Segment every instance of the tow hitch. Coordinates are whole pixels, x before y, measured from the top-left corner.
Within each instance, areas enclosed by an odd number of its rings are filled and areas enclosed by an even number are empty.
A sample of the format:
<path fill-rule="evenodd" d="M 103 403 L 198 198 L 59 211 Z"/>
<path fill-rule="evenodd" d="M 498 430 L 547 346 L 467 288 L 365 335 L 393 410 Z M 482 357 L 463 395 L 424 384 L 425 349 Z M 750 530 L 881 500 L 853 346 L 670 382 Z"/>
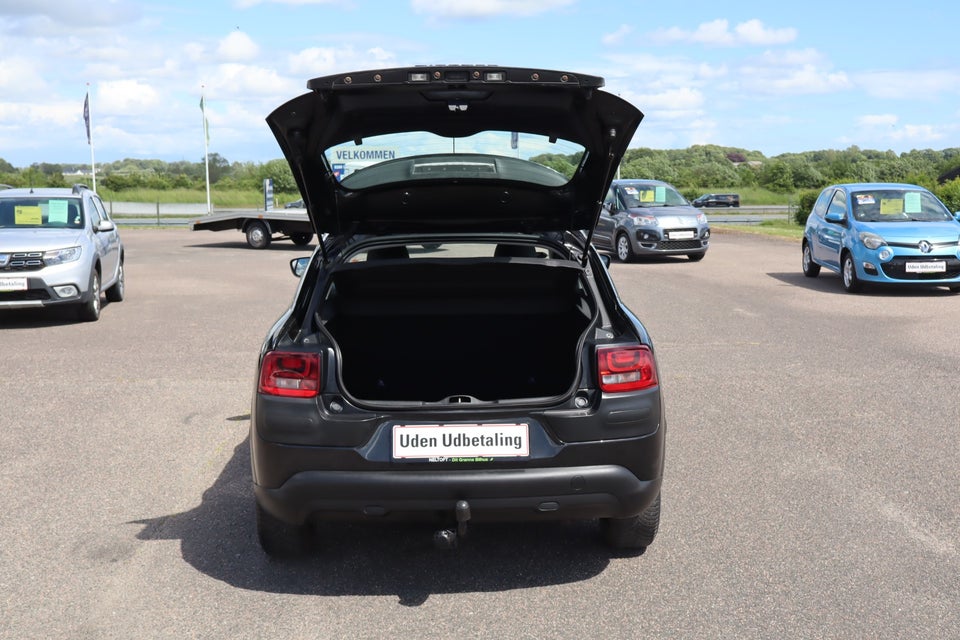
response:
<path fill-rule="evenodd" d="M 463 500 L 459 500 L 456 504 L 455 509 L 455 515 L 457 523 L 456 531 L 449 529 L 442 529 L 435 532 L 433 536 L 434 545 L 437 549 L 444 550 L 455 549 L 458 545 L 458 540 L 466 536 L 467 530 L 467 523 L 471 517 L 470 507 L 467 501 Z"/>

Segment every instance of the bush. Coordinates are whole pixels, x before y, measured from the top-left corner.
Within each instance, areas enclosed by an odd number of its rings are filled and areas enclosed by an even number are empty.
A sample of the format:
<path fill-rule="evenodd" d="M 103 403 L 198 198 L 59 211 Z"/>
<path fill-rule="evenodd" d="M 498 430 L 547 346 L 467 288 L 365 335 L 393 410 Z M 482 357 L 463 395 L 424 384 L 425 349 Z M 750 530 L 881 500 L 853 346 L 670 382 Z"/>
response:
<path fill-rule="evenodd" d="M 954 213 L 960 211 L 960 178 L 956 178 L 941 185 L 935 188 L 935 193 L 946 206 Z"/>
<path fill-rule="evenodd" d="M 793 213 L 794 222 L 799 225 L 805 227 L 807 220 L 820 193 L 820 190 L 804 190 L 797 193 L 797 206 Z"/>

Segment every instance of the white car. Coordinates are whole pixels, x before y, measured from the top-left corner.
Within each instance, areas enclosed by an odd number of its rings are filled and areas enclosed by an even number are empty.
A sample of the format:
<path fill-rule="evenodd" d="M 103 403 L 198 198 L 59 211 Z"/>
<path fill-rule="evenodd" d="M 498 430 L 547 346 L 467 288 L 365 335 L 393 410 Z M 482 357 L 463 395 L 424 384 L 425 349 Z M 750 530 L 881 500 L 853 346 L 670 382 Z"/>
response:
<path fill-rule="evenodd" d="M 105 293 L 107 301 L 118 302 L 124 298 L 124 250 L 116 225 L 110 218 L 99 196 L 83 185 L 76 185 L 72 188 L 13 188 L 0 190 L 0 310 L 43 307 L 58 305 L 73 305 L 81 321 L 95 321 L 99 319 L 101 308 L 101 294 Z"/>

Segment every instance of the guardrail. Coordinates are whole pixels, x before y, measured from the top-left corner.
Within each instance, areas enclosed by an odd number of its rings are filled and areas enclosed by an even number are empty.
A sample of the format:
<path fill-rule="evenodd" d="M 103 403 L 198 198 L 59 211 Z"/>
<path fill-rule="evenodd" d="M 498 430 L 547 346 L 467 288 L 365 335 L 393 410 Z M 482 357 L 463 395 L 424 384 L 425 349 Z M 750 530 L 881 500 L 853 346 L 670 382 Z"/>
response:
<path fill-rule="evenodd" d="M 105 203 L 111 216 L 118 224 L 128 226 L 153 226 L 186 225 L 207 213 L 205 204 L 143 203 L 110 201 Z M 754 224 L 766 220 L 789 219 L 792 208 L 785 205 L 771 205 L 769 206 L 742 206 L 738 208 L 717 208 L 701 209 L 708 217 L 710 223 L 725 224 Z M 263 210 L 254 208 L 215 209 L 218 214 L 234 212 L 240 215 L 252 213 Z"/>
<path fill-rule="evenodd" d="M 104 201 L 110 216 L 117 224 L 128 226 L 154 226 L 185 225 L 207 214 L 206 204 L 186 203 L 148 203 L 138 202 Z M 215 209 L 213 213 L 229 213 L 234 212 L 240 215 L 255 213 L 262 210 L 255 208 L 230 208 L 228 209 Z"/>

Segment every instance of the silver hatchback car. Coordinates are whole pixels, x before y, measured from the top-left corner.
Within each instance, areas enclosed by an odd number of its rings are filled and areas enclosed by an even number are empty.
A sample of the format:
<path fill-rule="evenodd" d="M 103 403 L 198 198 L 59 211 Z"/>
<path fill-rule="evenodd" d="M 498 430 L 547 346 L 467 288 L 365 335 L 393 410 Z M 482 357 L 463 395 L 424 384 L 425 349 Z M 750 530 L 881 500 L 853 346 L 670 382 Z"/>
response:
<path fill-rule="evenodd" d="M 90 189 L 82 185 L 76 185 L 72 188 L 13 188 L 0 190 L 0 310 L 65 305 L 73 305 L 81 321 L 97 321 L 100 315 L 102 291 L 108 301 L 117 302 L 124 298 L 124 249 L 116 226 L 107 213 L 100 198 Z"/>
<path fill-rule="evenodd" d="M 709 244 L 710 230 L 706 215 L 692 206 L 673 186 L 665 182 L 653 180 L 626 179 L 614 181 L 608 190 L 592 241 L 597 250 L 613 252 L 619 260 L 626 262 L 641 256 L 670 255 L 686 255 L 690 260 L 699 261 L 705 256 Z"/>

